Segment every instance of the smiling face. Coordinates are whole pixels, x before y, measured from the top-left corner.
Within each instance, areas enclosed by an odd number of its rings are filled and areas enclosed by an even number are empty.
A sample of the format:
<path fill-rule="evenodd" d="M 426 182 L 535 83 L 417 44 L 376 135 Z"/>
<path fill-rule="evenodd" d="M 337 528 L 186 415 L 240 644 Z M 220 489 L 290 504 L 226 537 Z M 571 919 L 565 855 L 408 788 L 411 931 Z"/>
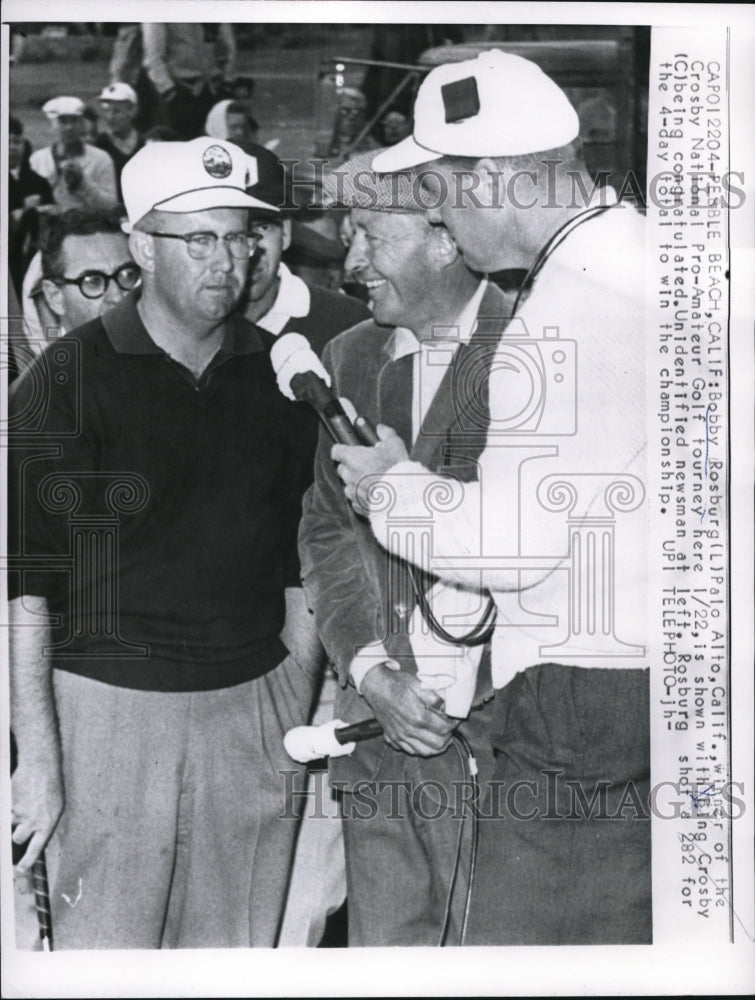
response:
<path fill-rule="evenodd" d="M 344 224 L 343 237 L 349 248 L 344 268 L 359 283 L 366 287 L 375 320 L 380 324 L 408 327 L 417 333 L 432 319 L 435 308 L 434 286 L 439 278 L 434 254 L 432 229 L 423 215 L 372 211 L 364 209 L 353 209 Z"/>
<path fill-rule="evenodd" d="M 222 321 L 232 312 L 244 288 L 249 259 L 235 260 L 223 238 L 219 239 L 209 258 L 196 260 L 190 257 L 185 241 L 151 236 L 153 251 L 150 276 L 144 280 L 150 287 L 150 291 L 160 299 L 162 307 L 191 329 Z M 220 237 L 233 233 L 246 233 L 248 225 L 248 210 L 239 208 L 219 208 L 193 213 L 154 213 L 157 221 L 153 231 L 178 234 L 213 233 Z"/>

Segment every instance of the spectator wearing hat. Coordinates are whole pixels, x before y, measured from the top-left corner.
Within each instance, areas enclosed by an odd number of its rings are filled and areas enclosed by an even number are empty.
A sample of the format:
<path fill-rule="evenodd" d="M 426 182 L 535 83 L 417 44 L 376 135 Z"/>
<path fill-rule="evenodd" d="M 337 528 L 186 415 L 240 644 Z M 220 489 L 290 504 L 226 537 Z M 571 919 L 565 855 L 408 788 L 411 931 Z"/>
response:
<path fill-rule="evenodd" d="M 208 139 L 143 147 L 124 168 L 123 187 L 132 250 L 143 284 L 117 306 L 55 342 L 14 385 L 12 497 L 10 549 L 20 570 L 11 574 L 13 727 L 19 754 L 13 781 L 14 841 L 29 843 L 18 869 L 27 872 L 47 841 L 55 948 L 249 947 L 275 944 L 296 829 L 290 796 L 298 778 L 283 748 L 283 733 L 308 717 L 314 682 L 312 627 L 301 596 L 296 542 L 301 496 L 312 476 L 311 436 L 296 406 L 280 395 L 269 358 L 272 338 L 234 312 L 255 240 L 248 232 L 249 208 L 275 210 L 246 193 L 249 165 L 246 153 L 230 143 Z M 83 525 L 78 515 L 91 520 L 92 549 L 81 559 L 69 536 Z M 119 529 L 98 547 L 93 535 L 116 511 Z"/>
<path fill-rule="evenodd" d="M 53 204 L 52 191 L 48 182 L 31 168 L 24 138 L 22 123 L 12 115 L 9 120 L 8 149 L 8 187 L 9 229 L 8 262 L 10 274 L 17 297 L 21 294 L 23 275 L 37 248 L 39 229 L 39 207 Z"/>
<path fill-rule="evenodd" d="M 48 101 L 42 109 L 51 124 L 55 138 L 51 145 L 33 152 L 30 159 L 31 168 L 50 183 L 56 204 L 61 211 L 75 208 L 92 211 L 108 210 L 117 204 L 118 198 L 115 171 L 112 159 L 106 152 L 84 141 L 84 103 L 76 97 L 61 96 Z"/>
<path fill-rule="evenodd" d="M 386 736 L 358 744 L 352 755 L 330 760 L 331 781 L 342 789 L 350 946 L 437 945 L 443 937 L 444 914 L 449 903 L 448 944 L 457 942 L 464 905 L 471 827 L 462 830 L 465 838 L 456 891 L 453 895 L 455 853 L 461 804 L 454 800 L 453 781 L 464 783 L 465 775 L 450 740 L 457 728 L 475 749 L 481 776 L 488 774 L 493 765 L 485 731 L 486 709 L 471 709 L 474 692 L 458 714 L 447 714 L 445 698 L 431 689 L 429 678 L 439 651 L 415 644 L 416 600 L 405 561 L 391 557 L 370 533 L 369 524 L 349 507 L 334 459 L 333 443 L 322 433 L 315 464 L 315 484 L 306 496 L 299 540 L 305 592 L 340 682 L 334 716 L 349 723 L 375 716 Z M 445 226 L 431 226 L 411 184 L 396 185 L 370 170 L 372 154 L 359 154 L 328 178 L 325 190 L 334 202 L 348 208 L 346 269 L 368 289 L 373 317 L 330 341 L 322 356 L 339 397 L 348 397 L 360 414 L 376 424 L 395 427 L 414 458 L 433 468 L 457 473 L 465 481 L 476 474 L 476 460 L 485 442 L 478 425 L 479 411 L 485 409 L 485 369 L 505 323 L 502 293 L 466 266 Z M 419 810 L 410 807 L 414 789 L 426 787 L 431 797 Z M 360 815 L 359 791 L 369 787 L 369 820 Z M 475 706 L 482 700 L 489 677 L 481 668 Z M 401 786 L 410 790 L 409 801 L 391 800 Z M 464 374 L 471 364 L 478 377 L 471 381 Z"/>
<path fill-rule="evenodd" d="M 138 99 L 135 91 L 127 83 L 113 83 L 104 88 L 98 99 L 105 130 L 98 135 L 95 144 L 109 154 L 115 167 L 118 189 L 118 198 L 122 200 L 120 179 L 123 168 L 128 161 L 144 144 L 144 138 L 133 125 L 138 109 Z"/>
<path fill-rule="evenodd" d="M 632 206 L 617 204 L 615 191 L 594 189 L 579 152 L 577 114 L 560 88 L 528 59 L 494 50 L 476 59 L 437 67 L 426 77 L 416 99 L 413 136 L 373 158 L 374 170 L 413 171 L 433 223 L 447 225 L 469 266 L 487 272 L 510 268 L 528 269 L 510 321 L 517 340 L 502 339 L 491 377 L 489 439 L 480 459 L 480 483 L 467 484 L 460 503 L 433 516 L 433 557 L 441 575 L 454 585 L 492 593 L 499 611 L 491 649 L 496 711 L 489 735 L 496 755 L 495 782 L 530 789 L 525 803 L 506 799 L 495 821 L 480 824 L 480 849 L 466 944 L 650 944 L 651 926 L 649 775 L 649 667 L 644 594 L 647 575 L 645 488 L 645 272 L 643 219 Z M 369 513 L 369 496 L 354 487 L 366 473 L 379 474 L 396 493 L 396 509 L 407 524 L 425 509 L 425 492 L 444 483 L 408 456 L 397 436 L 391 436 L 372 449 L 336 449 L 350 497 Z M 407 551 L 408 534 L 373 510 L 373 530 L 393 550 Z M 486 557 L 483 569 L 463 565 L 472 552 Z M 483 800 L 484 811 L 499 801 L 493 785 Z M 538 460 L 522 463 L 523 448 Z"/>
<path fill-rule="evenodd" d="M 257 147 L 254 153 L 258 174 L 257 182 L 248 189 L 258 200 L 285 207 L 281 212 L 255 210 L 250 213 L 257 244 L 251 264 L 244 301 L 244 316 L 275 336 L 290 332 L 297 332 L 307 337 L 318 356 L 332 337 L 366 318 L 370 314 L 364 304 L 349 296 L 318 286 L 308 284 L 294 274 L 281 259 L 291 243 L 292 222 L 290 216 L 293 206 L 285 168 L 275 154 L 262 147 Z"/>
<path fill-rule="evenodd" d="M 236 49 L 232 26 L 227 24 L 219 25 L 211 53 L 205 40 L 203 24 L 198 23 L 150 23 L 142 25 L 143 61 L 150 80 L 157 92 L 163 123 L 174 129 L 182 139 L 191 139 L 202 133 L 207 114 L 218 98 L 227 96 L 221 91 L 233 81 Z"/>

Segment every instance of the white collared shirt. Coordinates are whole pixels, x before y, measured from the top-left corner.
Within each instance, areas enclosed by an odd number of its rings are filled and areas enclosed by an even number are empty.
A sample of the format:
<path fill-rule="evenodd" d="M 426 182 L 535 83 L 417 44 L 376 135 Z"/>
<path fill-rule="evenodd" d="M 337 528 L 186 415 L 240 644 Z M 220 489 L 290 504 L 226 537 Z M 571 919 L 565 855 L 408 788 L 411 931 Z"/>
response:
<path fill-rule="evenodd" d="M 291 272 L 287 265 L 281 262 L 278 271 L 279 286 L 275 301 L 270 309 L 261 318 L 257 320 L 256 324 L 274 335 L 279 335 L 291 318 L 300 318 L 308 316 L 310 308 L 311 299 L 310 290 L 303 280 Z"/>

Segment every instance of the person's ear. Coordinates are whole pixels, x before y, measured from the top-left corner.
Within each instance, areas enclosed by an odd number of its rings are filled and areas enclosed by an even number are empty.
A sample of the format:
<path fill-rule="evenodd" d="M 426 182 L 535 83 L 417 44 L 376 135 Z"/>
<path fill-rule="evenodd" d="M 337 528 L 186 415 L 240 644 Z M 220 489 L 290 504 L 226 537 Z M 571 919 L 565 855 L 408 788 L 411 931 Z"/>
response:
<path fill-rule="evenodd" d="M 503 203 L 503 193 L 505 189 L 505 183 L 504 172 L 496 161 L 489 157 L 479 159 L 474 170 L 480 181 L 477 192 L 477 196 L 482 205 L 487 208 L 502 207 Z"/>
<path fill-rule="evenodd" d="M 285 217 L 282 221 L 282 249 L 284 252 L 290 247 L 292 236 L 291 219 Z"/>
<path fill-rule="evenodd" d="M 46 303 L 48 307 L 58 318 L 62 318 L 65 312 L 65 304 L 61 287 L 53 281 L 49 279 L 44 279 L 42 283 L 42 292 Z"/>
<path fill-rule="evenodd" d="M 457 244 L 446 227 L 442 225 L 436 225 L 432 227 L 432 236 L 434 243 L 435 252 L 441 266 L 445 267 L 454 263 L 460 256 Z"/>
<path fill-rule="evenodd" d="M 155 269 L 155 240 L 152 236 L 137 229 L 134 229 L 129 236 L 129 249 L 135 261 L 139 266 L 143 272 L 153 273 Z"/>

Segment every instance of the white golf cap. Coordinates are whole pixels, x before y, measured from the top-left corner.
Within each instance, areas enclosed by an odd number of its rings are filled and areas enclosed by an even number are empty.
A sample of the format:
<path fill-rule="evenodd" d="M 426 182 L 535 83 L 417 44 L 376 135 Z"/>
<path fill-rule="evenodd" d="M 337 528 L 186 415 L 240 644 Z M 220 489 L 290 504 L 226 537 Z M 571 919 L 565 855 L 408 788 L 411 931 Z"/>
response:
<path fill-rule="evenodd" d="M 136 94 L 132 87 L 126 83 L 122 82 L 116 82 L 105 87 L 100 94 L 98 98 L 99 101 L 129 102 L 135 105 L 138 105 L 138 99 Z"/>
<path fill-rule="evenodd" d="M 80 99 L 72 96 L 59 96 L 48 101 L 43 105 L 42 110 L 48 119 L 54 120 L 61 116 L 82 116 L 85 108 L 84 102 Z"/>
<path fill-rule="evenodd" d="M 373 170 L 391 172 L 419 165 L 449 155 L 466 157 L 513 156 L 543 151 L 562 146 L 576 138 L 579 132 L 578 116 L 563 91 L 534 62 L 493 48 L 471 60 L 441 65 L 431 71 L 420 86 L 415 104 L 413 135 L 376 156 L 372 163 Z"/>
<path fill-rule="evenodd" d="M 120 178 L 128 219 L 121 227 L 127 232 L 145 215 L 153 210 L 175 213 L 189 213 L 216 208 L 252 208 L 277 213 L 279 208 L 246 194 L 246 188 L 258 183 L 257 159 L 249 156 L 235 144 L 205 136 L 186 142 L 157 142 L 148 144 L 138 151 L 125 165 Z"/>

